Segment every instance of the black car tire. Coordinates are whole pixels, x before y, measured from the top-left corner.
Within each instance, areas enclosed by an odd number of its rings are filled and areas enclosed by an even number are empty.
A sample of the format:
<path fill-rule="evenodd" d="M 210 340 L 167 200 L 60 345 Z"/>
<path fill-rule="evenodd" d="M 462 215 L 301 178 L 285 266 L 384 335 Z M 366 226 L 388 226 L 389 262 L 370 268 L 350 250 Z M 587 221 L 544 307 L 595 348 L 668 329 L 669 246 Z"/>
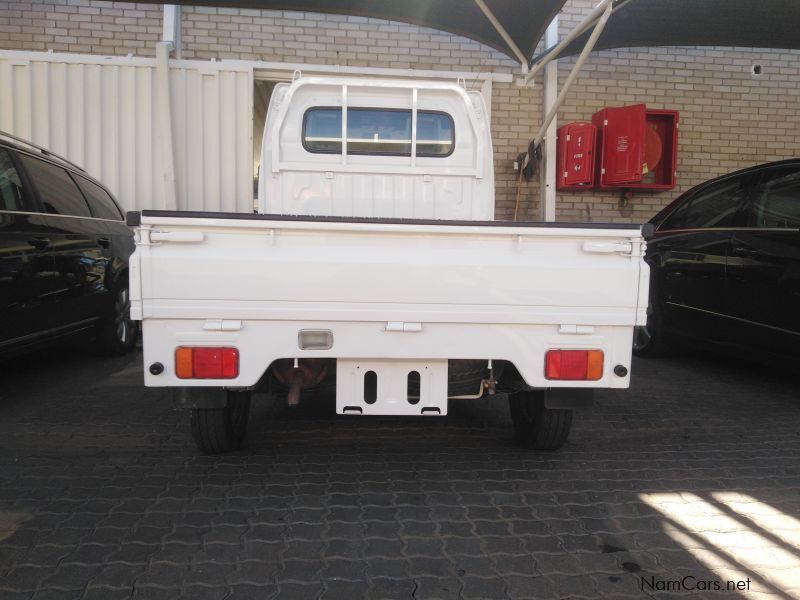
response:
<path fill-rule="evenodd" d="M 537 390 L 517 392 L 509 395 L 509 405 L 511 417 L 515 432 L 516 442 L 523 447 L 545 451 L 553 451 L 561 448 L 568 438 L 571 428 L 573 411 L 566 409 L 550 409 L 545 406 L 544 397 L 544 392 Z"/>
<path fill-rule="evenodd" d="M 111 356 L 121 356 L 131 351 L 136 345 L 139 329 L 139 322 L 131 320 L 130 313 L 130 297 L 127 276 L 122 276 L 113 287 L 113 303 L 109 312 L 102 322 L 97 339 L 99 351 L 103 354 Z"/>
<path fill-rule="evenodd" d="M 192 436 L 198 449 L 205 454 L 218 454 L 240 449 L 246 433 L 252 394 L 248 391 L 228 391 L 225 408 L 197 408 L 191 409 L 190 420 Z"/>
<path fill-rule="evenodd" d="M 647 324 L 643 326 L 634 327 L 633 352 L 636 356 L 648 358 L 662 357 L 668 355 L 670 347 L 665 337 L 661 307 L 651 302 L 648 306 L 647 315 Z"/>

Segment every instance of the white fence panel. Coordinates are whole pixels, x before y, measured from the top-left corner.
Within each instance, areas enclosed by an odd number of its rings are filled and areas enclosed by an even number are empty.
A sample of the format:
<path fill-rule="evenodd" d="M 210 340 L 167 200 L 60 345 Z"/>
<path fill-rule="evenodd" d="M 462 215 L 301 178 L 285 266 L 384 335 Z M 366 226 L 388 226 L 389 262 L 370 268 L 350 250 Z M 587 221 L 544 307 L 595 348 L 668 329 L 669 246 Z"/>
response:
<path fill-rule="evenodd" d="M 109 187 L 126 210 L 165 208 L 165 184 L 161 149 L 154 59 L 86 56 L 30 52 L 0 51 L 0 129 L 36 143 L 75 162 Z M 252 212 L 253 208 L 253 71 L 246 66 L 202 61 L 170 61 L 170 85 L 177 208 L 181 210 Z"/>

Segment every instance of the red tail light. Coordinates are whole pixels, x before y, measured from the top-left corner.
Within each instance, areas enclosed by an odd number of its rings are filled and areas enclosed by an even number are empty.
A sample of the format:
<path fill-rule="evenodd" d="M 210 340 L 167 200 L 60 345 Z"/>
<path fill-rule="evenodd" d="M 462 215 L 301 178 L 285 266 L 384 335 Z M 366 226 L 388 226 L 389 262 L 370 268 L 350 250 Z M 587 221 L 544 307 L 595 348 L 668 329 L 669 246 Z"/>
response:
<path fill-rule="evenodd" d="M 545 375 L 548 380 L 586 380 L 591 381 L 598 380 L 602 377 L 604 356 L 602 351 L 596 350 L 551 350 L 546 353 L 546 362 Z"/>
<path fill-rule="evenodd" d="M 176 350 L 175 359 L 175 370 L 177 378 L 186 379 L 232 379 L 237 377 L 239 373 L 239 353 L 236 348 L 224 347 L 180 347 Z"/>

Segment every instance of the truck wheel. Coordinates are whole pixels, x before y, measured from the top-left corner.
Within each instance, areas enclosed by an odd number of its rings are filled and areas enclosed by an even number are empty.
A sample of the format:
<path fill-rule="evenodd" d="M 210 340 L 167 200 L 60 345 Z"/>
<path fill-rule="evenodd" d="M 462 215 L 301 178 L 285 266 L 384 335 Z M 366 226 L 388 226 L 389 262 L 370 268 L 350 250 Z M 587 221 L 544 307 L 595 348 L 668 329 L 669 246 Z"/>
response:
<path fill-rule="evenodd" d="M 517 443 L 524 447 L 539 450 L 551 451 L 559 449 L 567 440 L 572 425 L 572 410 L 562 409 L 550 409 L 545 407 L 544 398 L 544 392 L 537 390 L 519 392 L 509 395 L 509 406 Z"/>
<path fill-rule="evenodd" d="M 669 346 L 665 338 L 662 315 L 660 309 L 656 304 L 649 303 L 647 313 L 647 322 L 645 326 L 639 326 L 634 328 L 633 346 L 633 353 L 637 356 L 648 358 L 652 358 L 664 356 L 669 353 Z"/>
<path fill-rule="evenodd" d="M 100 326 L 97 336 L 97 351 L 102 354 L 110 356 L 122 356 L 133 349 L 138 338 L 139 323 L 130 319 L 130 301 L 129 288 L 126 276 L 119 278 L 113 290 L 113 305 Z"/>
<path fill-rule="evenodd" d="M 228 391 L 226 404 L 225 408 L 197 408 L 191 409 L 191 426 L 192 436 L 199 450 L 206 454 L 217 454 L 239 449 L 244 439 L 250 410 L 251 393 L 247 391 Z"/>

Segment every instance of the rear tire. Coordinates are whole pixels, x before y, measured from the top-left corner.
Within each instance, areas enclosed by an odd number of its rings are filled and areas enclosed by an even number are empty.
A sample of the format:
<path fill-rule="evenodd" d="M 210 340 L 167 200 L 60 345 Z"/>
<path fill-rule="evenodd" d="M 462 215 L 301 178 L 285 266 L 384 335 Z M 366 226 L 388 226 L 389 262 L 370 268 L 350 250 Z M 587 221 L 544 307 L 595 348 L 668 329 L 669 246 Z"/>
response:
<path fill-rule="evenodd" d="M 637 356 L 647 358 L 663 357 L 669 354 L 670 347 L 665 337 L 662 313 L 659 306 L 651 302 L 648 306 L 647 313 L 647 322 L 645 326 L 638 326 L 634 328 L 633 349 L 633 353 Z"/>
<path fill-rule="evenodd" d="M 240 449 L 243 442 L 246 432 L 250 409 L 251 395 L 250 391 L 228 391 L 225 408 L 192 408 L 190 418 L 192 436 L 199 450 L 206 454 L 218 454 Z"/>
<path fill-rule="evenodd" d="M 98 349 L 100 353 L 109 356 L 121 356 L 131 351 L 136 344 L 139 330 L 139 322 L 131 320 L 130 313 L 130 296 L 127 275 L 122 275 L 113 288 L 113 305 L 101 325 L 97 338 Z"/>
<path fill-rule="evenodd" d="M 523 391 L 509 395 L 509 405 L 511 417 L 515 432 L 516 443 L 524 447 L 544 451 L 553 451 L 559 449 L 567 441 L 571 428 L 573 411 L 565 409 L 550 409 L 545 406 L 543 390 Z"/>

